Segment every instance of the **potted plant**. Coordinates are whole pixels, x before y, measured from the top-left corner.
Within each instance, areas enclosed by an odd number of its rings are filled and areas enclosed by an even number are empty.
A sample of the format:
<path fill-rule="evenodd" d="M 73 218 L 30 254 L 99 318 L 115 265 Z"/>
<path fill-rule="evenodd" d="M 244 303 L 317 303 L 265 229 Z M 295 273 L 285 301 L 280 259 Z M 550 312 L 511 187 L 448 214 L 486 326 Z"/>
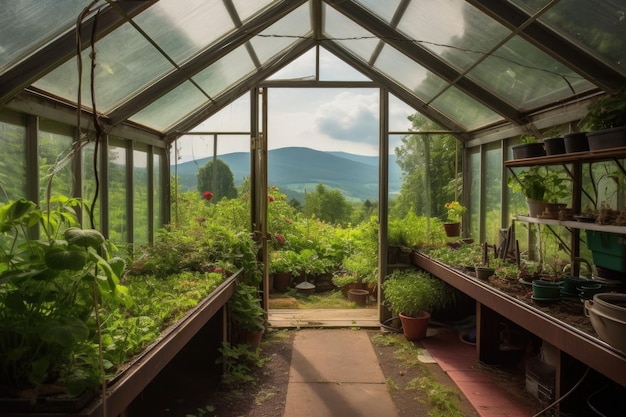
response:
<path fill-rule="evenodd" d="M 587 130 L 587 135 L 589 150 L 595 150 L 626 146 L 626 88 L 618 92 L 605 96 L 589 106 L 587 115 L 578 123 L 582 130 Z"/>
<path fill-rule="evenodd" d="M 295 251 L 289 250 L 279 250 L 271 253 L 270 256 L 269 273 L 274 275 L 274 289 L 278 292 L 285 293 L 291 284 L 292 276 L 299 273 L 298 255 Z"/>
<path fill-rule="evenodd" d="M 448 237 L 454 237 L 460 235 L 460 230 L 461 218 L 463 214 L 466 210 L 466 207 L 462 206 L 458 201 L 452 201 L 444 205 L 447 210 L 447 221 L 444 225 L 444 228 Z"/>
<path fill-rule="evenodd" d="M 239 343 L 247 343 L 253 351 L 258 349 L 265 327 L 265 312 L 262 307 L 255 287 L 243 283 L 239 283 L 236 288 L 234 294 L 228 302 L 232 320 L 234 327 L 235 341 Z"/>
<path fill-rule="evenodd" d="M 514 159 L 520 159 L 536 157 L 545 156 L 546 154 L 543 143 L 537 141 L 537 136 L 529 134 L 525 134 L 520 137 L 520 144 L 512 147 L 513 155 Z"/>
<path fill-rule="evenodd" d="M 541 168 L 545 169 L 545 167 L 533 166 L 525 170 L 523 170 L 508 177 L 508 186 L 511 187 L 514 192 L 521 192 L 526 198 L 529 210 L 529 214 L 531 217 L 535 217 L 544 211 L 545 205 L 545 194 L 547 189 L 545 181 L 545 174 L 541 173 Z"/>
<path fill-rule="evenodd" d="M 455 300 L 455 292 L 453 288 L 443 281 L 426 272 L 413 269 L 398 270 L 387 276 L 382 286 L 385 302 L 393 311 L 398 313 L 402 324 L 403 332 L 407 340 L 418 340 L 426 336 L 427 326 L 432 312 L 451 306 Z"/>

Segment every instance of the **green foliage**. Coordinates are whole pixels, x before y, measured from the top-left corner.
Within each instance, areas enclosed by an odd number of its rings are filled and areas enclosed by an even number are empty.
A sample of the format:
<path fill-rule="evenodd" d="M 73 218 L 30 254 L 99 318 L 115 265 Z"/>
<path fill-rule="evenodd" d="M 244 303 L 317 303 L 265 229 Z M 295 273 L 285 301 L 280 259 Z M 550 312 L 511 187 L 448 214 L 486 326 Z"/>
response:
<path fill-rule="evenodd" d="M 198 171 L 197 177 L 198 187 L 198 192 L 201 194 L 208 190 L 213 193 L 215 201 L 219 201 L 224 198 L 237 198 L 237 190 L 235 186 L 232 172 L 227 164 L 220 159 L 211 159 L 202 167 Z"/>
<path fill-rule="evenodd" d="M 536 165 L 520 171 L 514 175 L 509 176 L 508 181 L 508 185 L 515 192 L 520 192 L 527 198 L 544 201 L 544 200 L 554 202 L 569 196 L 571 180 L 564 172 L 555 170 L 553 167 L 541 166 Z"/>
<path fill-rule="evenodd" d="M 314 216 L 325 222 L 332 224 L 340 224 L 344 225 L 349 222 L 352 210 L 352 206 L 345 198 L 339 190 L 332 190 L 319 183 L 314 192 L 307 192 L 305 196 L 303 210 L 304 215 L 308 217 Z"/>
<path fill-rule="evenodd" d="M 253 374 L 254 368 L 261 368 L 270 358 L 261 358 L 258 352 L 250 349 L 248 345 L 244 344 L 240 344 L 232 346 L 225 341 L 219 350 L 222 356 L 216 362 L 225 364 L 225 370 L 221 381 L 227 385 L 237 386 L 235 385 L 255 383 L 255 379 Z"/>
<path fill-rule="evenodd" d="M 612 128 L 626 125 L 626 88 L 615 93 L 602 97 L 588 107 L 588 113 L 580 120 L 579 125 L 583 131 L 594 131 Z"/>
<path fill-rule="evenodd" d="M 19 389 L 34 388 L 40 385 L 65 381 L 69 395 L 77 395 L 97 385 L 102 378 L 97 353 L 92 347 L 98 340 L 92 340 L 97 329 L 93 317 L 101 303 L 130 304 L 126 287 L 120 285 L 120 279 L 125 267 L 123 260 L 111 256 L 112 247 L 97 230 L 79 230 L 74 207 L 81 205 L 79 200 L 56 196 L 49 201 L 45 211 L 25 199 L 9 202 L 0 208 L 0 357 L 0 380 L 9 386 Z M 38 224 L 45 237 L 39 241 L 31 239 L 32 231 Z"/>
<path fill-rule="evenodd" d="M 416 317 L 421 311 L 434 312 L 450 306 L 455 302 L 455 293 L 454 288 L 437 278 L 424 271 L 411 270 L 402 271 L 398 270 L 387 276 L 382 286 L 386 303 L 393 311 L 400 312 L 408 316 Z"/>
<path fill-rule="evenodd" d="M 245 332 L 253 332 L 260 331 L 265 329 L 265 312 L 260 303 L 260 298 L 256 288 L 245 284 L 238 284 L 234 294 L 228 302 L 228 305 L 232 313 L 232 320 L 237 330 Z"/>

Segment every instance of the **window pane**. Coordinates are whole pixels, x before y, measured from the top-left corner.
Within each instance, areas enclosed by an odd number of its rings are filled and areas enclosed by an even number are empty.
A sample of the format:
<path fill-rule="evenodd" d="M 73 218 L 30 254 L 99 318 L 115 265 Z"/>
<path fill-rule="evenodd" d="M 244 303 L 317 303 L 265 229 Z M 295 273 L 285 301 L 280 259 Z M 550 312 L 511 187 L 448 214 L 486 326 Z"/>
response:
<path fill-rule="evenodd" d="M 320 80 L 327 81 L 370 81 L 370 79 L 336 56 L 323 48 L 319 48 L 319 52 Z"/>
<path fill-rule="evenodd" d="M 373 34 L 327 5 L 323 3 L 323 30 L 324 36 L 331 38 L 350 52 L 364 61 L 368 63 L 379 41 Z"/>
<path fill-rule="evenodd" d="M 39 144 L 38 148 L 40 180 L 39 197 L 42 207 L 46 200 L 46 196 L 47 188 L 51 182 L 51 196 L 55 196 L 60 195 L 69 197 L 73 196 L 74 185 L 75 183 L 72 171 L 72 162 L 73 158 L 70 152 L 72 147 L 73 137 L 73 131 L 71 127 L 56 122 L 45 120 L 40 121 Z"/>
<path fill-rule="evenodd" d="M 491 56 L 469 73 L 472 78 L 494 90 L 507 101 L 520 108 L 526 110 L 542 106 L 590 89 L 593 85 L 531 44 L 519 37 L 515 37 L 500 48 Z"/>
<path fill-rule="evenodd" d="M 485 203 L 484 216 L 481 217 L 485 223 L 485 230 L 486 234 L 485 238 L 487 242 L 498 242 L 499 234 L 502 202 L 501 199 L 501 191 L 503 186 L 502 179 L 502 154 L 499 142 L 495 142 L 487 145 L 485 160 L 484 174 L 482 178 L 484 182 L 483 187 L 485 194 Z"/>
<path fill-rule="evenodd" d="M 161 170 L 163 166 L 162 163 L 163 157 L 160 150 L 153 153 L 153 209 L 153 217 L 152 222 L 153 232 L 159 229 L 163 226 L 162 209 L 162 204 L 164 200 L 165 202 L 167 197 L 164 193 L 162 185 L 162 177 Z"/>
<path fill-rule="evenodd" d="M 135 18 L 135 22 L 177 63 L 181 63 L 197 52 L 209 46 L 235 28 L 234 24 L 227 10 L 222 1 L 190 0 L 185 0 L 185 7 L 181 7 L 181 0 L 161 0 Z"/>
<path fill-rule="evenodd" d="M 236 9 L 240 20 L 244 22 L 250 18 L 270 5 L 278 2 L 278 0 L 257 0 L 253 1 L 247 0 L 234 0 L 233 3 Z"/>
<path fill-rule="evenodd" d="M 186 82 L 155 101 L 145 108 L 131 117 L 130 120 L 157 130 L 164 130 L 204 103 L 208 101 L 207 97 L 190 82 Z"/>
<path fill-rule="evenodd" d="M 376 0 L 357 0 L 356 2 L 360 4 L 371 11 L 382 19 L 388 23 L 390 23 L 400 3 L 400 0 L 388 0 L 384 1 Z"/>
<path fill-rule="evenodd" d="M 302 79 L 308 79 L 312 80 L 315 79 L 316 69 L 316 52 L 315 48 L 312 48 L 273 74 L 267 79 L 272 80 L 279 80 Z"/>
<path fill-rule="evenodd" d="M 172 65 L 141 35 L 129 24 L 125 24 L 96 43 L 96 62 L 95 79 L 96 103 L 98 111 L 108 111 L 132 94 L 136 93 L 160 76 L 173 69 Z M 34 83 L 34 86 L 72 102 L 76 102 L 78 93 L 78 80 L 76 59 L 72 59 Z M 82 105 L 92 108 L 90 88 L 90 57 L 91 49 L 87 48 L 81 54 L 83 62 L 82 87 L 81 94 Z"/>
<path fill-rule="evenodd" d="M 244 45 L 239 47 L 204 70 L 192 77 L 195 82 L 211 97 L 216 97 L 221 93 L 248 74 L 256 69 Z"/>
<path fill-rule="evenodd" d="M 25 57 L 37 49 L 71 28 L 75 23 L 77 17 L 86 5 L 85 0 L 57 0 L 53 1 L 29 0 L 20 0 L 18 1 L 2 1 L 1 6 L 2 10 L 0 14 L 0 73 L 12 64 Z"/>
<path fill-rule="evenodd" d="M 469 158 L 470 164 L 470 179 L 469 183 L 470 185 L 469 204 L 470 224 L 469 231 L 470 235 L 476 239 L 480 236 L 480 221 L 481 217 L 480 208 L 480 198 L 481 194 L 480 190 L 481 180 L 480 147 L 473 148 Z"/>
<path fill-rule="evenodd" d="M 126 244 L 128 241 L 128 236 L 126 210 L 126 201 L 127 203 L 126 192 L 127 179 L 126 170 L 126 150 L 123 146 L 109 145 L 109 179 L 108 183 L 109 189 L 109 203 L 108 212 L 110 228 L 109 233 L 109 237 L 112 242 L 118 244 Z"/>
<path fill-rule="evenodd" d="M 503 118 L 466 94 L 453 87 L 446 91 L 431 104 L 436 109 L 464 127 L 469 130 L 475 129 L 503 119 Z"/>
<path fill-rule="evenodd" d="M 307 2 L 304 5 L 298 8 L 266 29 L 259 35 L 255 36 L 250 42 L 260 62 L 264 63 L 272 57 L 298 42 L 300 37 L 304 37 L 311 32 L 309 6 Z"/>
<path fill-rule="evenodd" d="M 375 67 L 404 86 L 407 90 L 412 92 L 418 97 L 424 101 L 429 101 L 445 87 L 446 82 L 399 51 L 387 45 L 385 45 L 375 63 Z"/>
<path fill-rule="evenodd" d="M 443 2 L 439 0 L 411 1 L 398 25 L 398 29 L 421 46 L 430 50 L 460 70 L 467 69 L 509 34 L 509 30 L 462 0 L 456 0 Z"/>
<path fill-rule="evenodd" d="M 15 200 L 26 196 L 26 129 L 24 123 L 24 118 L 19 114 L 4 110 L 0 111 L 0 136 L 2 139 L 2 157 L 0 157 L 0 203 L 5 203 L 11 200 Z"/>
<path fill-rule="evenodd" d="M 138 146 L 133 151 L 133 233 L 133 243 L 139 245 L 148 243 L 148 229 L 150 220 L 148 216 L 148 190 L 147 163 L 148 161 L 147 146 Z"/>
<path fill-rule="evenodd" d="M 626 12 L 623 1 L 596 0 L 592 1 L 584 0 L 562 0 L 540 17 L 539 21 L 562 33 L 575 43 L 583 47 L 589 52 L 602 58 L 612 64 L 626 69 L 626 35 L 624 21 Z M 513 3 L 534 13 L 549 2 L 544 0 L 540 3 L 534 0 L 508 0 Z"/>

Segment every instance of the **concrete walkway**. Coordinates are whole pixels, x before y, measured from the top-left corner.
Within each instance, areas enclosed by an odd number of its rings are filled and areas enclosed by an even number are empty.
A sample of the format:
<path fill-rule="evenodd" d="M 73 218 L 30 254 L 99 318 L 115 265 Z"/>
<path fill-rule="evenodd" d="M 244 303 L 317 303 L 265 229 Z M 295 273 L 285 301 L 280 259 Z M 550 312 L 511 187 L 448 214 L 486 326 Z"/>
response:
<path fill-rule="evenodd" d="M 346 329 L 325 329 L 323 330 L 305 330 L 296 333 L 293 346 L 287 396 L 284 417 L 335 417 L 339 416 L 354 417 L 397 417 L 398 413 L 389 392 L 375 352 L 366 332 Z"/>

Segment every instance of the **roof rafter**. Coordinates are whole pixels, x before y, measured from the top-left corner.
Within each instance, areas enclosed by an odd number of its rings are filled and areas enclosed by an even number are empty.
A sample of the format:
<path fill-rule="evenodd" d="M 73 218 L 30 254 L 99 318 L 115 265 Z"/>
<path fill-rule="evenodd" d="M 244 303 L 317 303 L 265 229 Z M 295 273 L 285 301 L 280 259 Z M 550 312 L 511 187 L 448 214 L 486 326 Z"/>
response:
<path fill-rule="evenodd" d="M 76 39 L 75 30 L 71 30 L 38 51 L 17 65 L 2 74 L 0 81 L 0 103 L 5 103 L 25 88 L 76 55 Z M 107 8 L 100 12 L 97 18 L 97 28 L 96 39 L 100 39 L 126 22 L 126 19 L 111 7 Z M 133 1 L 125 1 L 118 4 L 129 16 L 135 16 L 149 7 L 154 1 L 137 2 Z M 83 49 L 89 47 L 94 23 L 96 17 L 92 16 L 82 24 L 80 33 Z"/>
<path fill-rule="evenodd" d="M 194 75 L 203 70 L 227 54 L 243 44 L 281 18 L 306 2 L 306 0 L 286 0 L 266 10 L 238 28 L 233 33 L 221 40 L 211 47 L 199 54 L 194 58 L 141 92 L 120 105 L 108 114 L 112 123 L 116 124 L 128 118 L 154 101 L 180 85 Z"/>
<path fill-rule="evenodd" d="M 397 49 L 440 77 L 451 83 L 461 90 L 506 119 L 515 123 L 523 123 L 522 116 L 519 111 L 508 103 L 462 75 L 459 71 L 449 65 L 393 28 L 365 9 L 351 1 L 339 0 L 326 0 L 327 3 L 346 16 L 385 41 L 387 43 Z"/>
<path fill-rule="evenodd" d="M 519 34 L 535 46 L 555 59 L 587 78 L 606 91 L 615 91 L 626 86 L 626 79 L 624 75 L 596 57 L 571 43 L 568 39 L 556 33 L 537 20 L 527 23 L 533 17 L 509 2 L 505 2 L 498 0 L 467 0 L 467 2 L 478 8 L 482 12 L 493 18 L 507 27 L 514 30 L 521 26 L 527 24 Z"/>

